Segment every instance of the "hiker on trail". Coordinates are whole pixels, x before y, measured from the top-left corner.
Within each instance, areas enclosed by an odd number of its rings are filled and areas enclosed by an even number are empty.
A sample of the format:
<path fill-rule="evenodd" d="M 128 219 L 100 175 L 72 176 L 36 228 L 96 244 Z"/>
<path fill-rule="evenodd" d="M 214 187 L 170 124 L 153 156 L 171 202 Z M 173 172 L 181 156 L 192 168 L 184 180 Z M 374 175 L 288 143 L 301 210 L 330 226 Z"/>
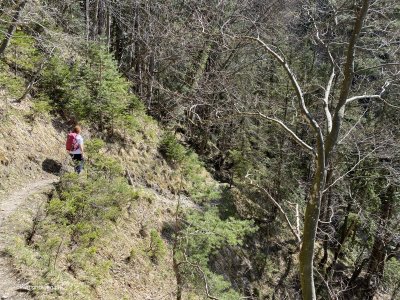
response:
<path fill-rule="evenodd" d="M 69 133 L 67 137 L 66 148 L 75 164 L 75 169 L 76 173 L 80 174 L 83 169 L 84 161 L 84 146 L 83 139 L 80 133 L 81 133 L 81 127 L 77 125 L 77 126 L 74 127 L 73 131 Z"/>

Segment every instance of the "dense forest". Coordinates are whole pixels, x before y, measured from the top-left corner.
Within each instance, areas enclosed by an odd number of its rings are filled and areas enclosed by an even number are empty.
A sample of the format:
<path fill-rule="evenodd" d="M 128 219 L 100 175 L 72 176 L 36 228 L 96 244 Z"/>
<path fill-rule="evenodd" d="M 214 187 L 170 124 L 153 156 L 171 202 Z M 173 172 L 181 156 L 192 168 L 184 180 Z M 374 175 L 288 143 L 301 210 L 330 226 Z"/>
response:
<path fill-rule="evenodd" d="M 80 123 L 87 131 L 87 173 L 84 178 L 73 173 L 63 175 L 46 204 L 42 220 L 33 223 L 24 244 L 8 251 L 20 265 L 20 276 L 28 278 L 23 270 L 39 270 L 41 284 L 54 284 L 67 273 L 79 287 L 70 292 L 32 290 L 30 296 L 40 299 L 108 299 L 97 291 L 114 267 L 114 259 L 102 260 L 96 255 L 105 235 L 141 199 L 148 202 L 156 201 L 136 186 L 142 183 L 127 166 L 122 154 L 140 144 L 135 158 L 154 150 L 153 165 L 140 169 L 150 189 L 167 191 L 174 201 L 162 228 L 146 228 L 139 213 L 135 220 L 149 245 L 127 249 L 126 266 L 146 256 L 150 266 L 171 265 L 165 270 L 174 280 L 158 284 L 174 286 L 172 294 L 148 299 L 400 299 L 400 3 L 396 0 L 242 0 L 171 0 L 159 1 L 137 0 L 2 0 L 0 7 L 0 95 L 6 95 L 0 110 L 0 117 L 6 125 L 15 104 L 30 103 L 29 123 L 41 118 L 57 120 L 67 127 Z M 37 264 L 21 258 L 18 247 L 38 253 Z M 4 132 L 1 143 L 6 146 L 7 137 Z M 121 290 L 132 286 L 121 282 Z M 125 299 L 146 299 L 127 295 Z M 134 169 L 146 164 L 139 161 Z"/>

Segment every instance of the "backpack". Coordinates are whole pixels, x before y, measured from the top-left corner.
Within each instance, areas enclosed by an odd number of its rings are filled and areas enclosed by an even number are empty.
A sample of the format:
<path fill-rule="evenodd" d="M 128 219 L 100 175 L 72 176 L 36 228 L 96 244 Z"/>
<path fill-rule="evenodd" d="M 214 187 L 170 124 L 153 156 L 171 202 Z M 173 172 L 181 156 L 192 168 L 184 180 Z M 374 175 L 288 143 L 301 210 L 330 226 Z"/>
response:
<path fill-rule="evenodd" d="M 67 135 L 66 146 L 66 150 L 69 151 L 75 151 L 75 150 L 79 149 L 79 145 L 76 138 L 77 136 L 77 134 L 73 132 L 71 132 Z"/>

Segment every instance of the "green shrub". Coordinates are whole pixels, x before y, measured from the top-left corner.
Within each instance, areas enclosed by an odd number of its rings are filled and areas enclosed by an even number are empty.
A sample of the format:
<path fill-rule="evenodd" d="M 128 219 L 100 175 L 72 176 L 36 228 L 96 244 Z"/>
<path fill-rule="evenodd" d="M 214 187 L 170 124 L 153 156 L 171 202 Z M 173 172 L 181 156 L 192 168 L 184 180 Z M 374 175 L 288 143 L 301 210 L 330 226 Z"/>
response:
<path fill-rule="evenodd" d="M 208 201 L 217 199 L 221 197 L 221 192 L 218 185 L 213 181 L 209 178 L 206 178 L 206 172 L 204 167 L 202 163 L 199 159 L 197 154 L 191 151 L 186 157 L 182 167 L 184 176 L 189 185 L 187 189 L 191 197 L 195 200 L 199 202 Z"/>
<path fill-rule="evenodd" d="M 202 212 L 193 212 L 187 215 L 183 227 L 176 237 L 178 242 L 177 250 L 175 249 L 175 257 L 178 261 L 184 261 L 179 270 L 186 283 L 197 289 L 198 293 L 204 293 L 204 283 L 203 274 L 207 277 L 207 281 L 209 285 L 210 293 L 220 299 L 240 299 L 239 294 L 233 290 L 230 283 L 220 276 L 212 272 L 209 268 L 209 260 L 211 255 L 216 253 L 221 249 L 228 246 L 233 247 L 238 245 L 242 245 L 245 235 L 255 232 L 258 228 L 254 226 L 254 221 L 241 220 L 230 218 L 225 220 L 221 219 L 217 208 L 212 208 Z"/>
<path fill-rule="evenodd" d="M 135 248 L 132 248 L 130 252 L 128 258 L 127 256 L 127 261 L 132 263 L 136 260 L 140 253 L 139 249 Z"/>
<path fill-rule="evenodd" d="M 185 160 L 187 153 L 187 152 L 184 146 L 179 143 L 176 139 L 173 133 L 169 132 L 167 132 L 162 138 L 160 144 L 160 150 L 161 152 L 169 162 L 179 165 L 180 164 Z"/>
<path fill-rule="evenodd" d="M 230 150 L 228 156 L 231 161 L 232 161 L 233 165 L 233 170 L 234 176 L 238 178 L 239 180 L 243 179 L 249 170 L 252 169 L 252 165 L 251 161 L 247 158 L 245 153 L 244 151 L 234 150 Z"/>
<path fill-rule="evenodd" d="M 33 118 L 40 116 L 45 116 L 49 114 L 51 112 L 52 108 L 50 101 L 47 96 L 41 96 L 35 99 L 34 99 L 32 107 L 32 114 Z"/>
<path fill-rule="evenodd" d="M 89 175 L 93 178 L 100 177 L 108 178 L 110 180 L 114 180 L 114 178 L 118 177 L 123 175 L 123 169 L 120 163 L 115 159 L 104 154 L 100 154 L 90 157 L 90 165 L 88 168 Z"/>
<path fill-rule="evenodd" d="M 152 261 L 156 263 L 158 262 L 165 256 L 166 252 L 166 248 L 164 243 L 157 230 L 153 229 L 151 229 L 150 234 L 150 244 L 148 252 L 149 252 L 149 256 Z"/>
<path fill-rule="evenodd" d="M 76 84 L 80 84 L 82 82 L 77 78 L 73 78 L 74 70 L 71 70 L 68 66 L 57 53 L 50 59 L 50 60 L 43 71 L 42 74 L 39 88 L 45 92 L 52 101 L 54 107 L 60 110 L 64 109 L 72 97 L 73 92 L 71 88 L 70 84 L 74 79 L 78 80 Z"/>
<path fill-rule="evenodd" d="M 124 132 L 125 134 L 128 133 L 132 134 L 137 132 L 140 127 L 139 121 L 138 120 L 135 116 L 127 114 L 123 114 L 119 119 L 119 124 L 123 126 L 121 127 L 124 128 Z"/>
<path fill-rule="evenodd" d="M 385 268 L 384 272 L 383 283 L 384 288 L 389 291 L 392 295 L 392 299 L 396 299 L 396 295 L 400 294 L 400 264 L 399 260 L 393 257 L 393 258 L 389 259 L 385 264 Z"/>
<path fill-rule="evenodd" d="M 35 46 L 36 42 L 34 38 L 21 30 L 17 30 L 14 34 L 6 51 L 5 58 L 13 64 L 15 64 L 18 69 L 22 69 L 25 71 L 32 72 L 36 71 L 38 65 L 43 58 L 40 53 Z"/>
<path fill-rule="evenodd" d="M 85 144 L 85 151 L 90 155 L 95 155 L 99 154 L 100 150 L 105 146 L 105 142 L 103 140 L 96 138 L 88 140 Z"/>
<path fill-rule="evenodd" d="M 92 178 L 102 177 L 107 179 L 112 180 L 119 177 L 123 175 L 123 169 L 121 164 L 115 159 L 103 153 L 101 153 L 101 149 L 105 146 L 105 142 L 100 139 L 92 139 L 87 141 L 85 146 L 88 157 L 88 165 L 87 167 L 88 171 L 88 175 Z"/>
<path fill-rule="evenodd" d="M 184 146 L 178 142 L 173 133 L 167 132 L 162 137 L 159 148 L 161 152 L 167 161 L 175 165 L 175 167 L 179 167 L 182 173 L 185 183 L 184 188 L 194 200 L 200 202 L 212 200 L 219 198 L 221 194 L 219 187 L 211 178 L 208 178 L 207 173 L 202 162 L 200 160 L 198 156 L 195 152 L 186 150 Z"/>
<path fill-rule="evenodd" d="M 96 176 L 80 176 L 74 173 L 67 174 L 62 177 L 57 188 L 57 192 L 49 202 L 46 211 L 46 216 L 38 225 L 36 232 L 41 233 L 32 240 L 32 245 L 24 246 L 32 252 L 32 256 L 25 256 L 29 258 L 35 256 L 37 260 L 19 259 L 21 264 L 35 264 L 36 268 L 48 273 L 61 272 L 57 267 L 57 260 L 66 262 L 70 270 L 76 274 L 78 280 L 91 287 L 97 286 L 108 274 L 111 263 L 97 254 L 102 238 L 108 234 L 109 230 L 120 217 L 125 208 L 139 197 L 139 193 L 128 185 L 124 177 L 115 175 L 115 169 L 122 170 L 121 166 L 110 158 L 99 152 L 104 144 L 101 140 L 96 139 L 86 144 L 92 157 L 88 164 L 88 168 L 96 171 Z M 162 256 L 163 246 L 155 236 L 152 240 L 154 252 L 154 257 L 158 258 Z M 51 284 L 52 277 L 43 277 L 43 284 Z"/>
<path fill-rule="evenodd" d="M 128 92 L 129 88 L 129 84 L 126 79 L 124 79 L 118 70 L 117 64 L 110 53 L 97 45 L 95 45 L 89 49 L 90 65 L 86 67 L 86 87 L 88 88 L 90 95 L 89 100 L 86 104 L 86 107 L 89 119 L 95 123 L 101 128 L 109 126 L 112 128 L 115 122 L 129 107 L 129 98 L 131 98 Z"/>
<path fill-rule="evenodd" d="M 85 52 L 86 61 L 78 58 L 73 62 L 68 64 L 59 55 L 54 55 L 43 73 L 41 86 L 52 100 L 55 107 L 59 110 L 69 114 L 76 119 L 80 121 L 85 120 L 96 126 L 101 130 L 107 130 L 112 132 L 117 124 L 124 125 L 125 116 L 129 115 L 129 111 L 139 111 L 143 113 L 144 109 L 136 96 L 129 93 L 129 82 L 119 73 L 117 64 L 114 60 L 113 56 L 97 44 L 93 44 Z"/>
<path fill-rule="evenodd" d="M 25 90 L 25 84 L 24 80 L 20 77 L 16 76 L 10 72 L 8 66 L 7 66 L 1 62 L 0 63 L 0 89 L 5 89 L 10 96 L 14 98 L 18 98 L 22 96 Z"/>

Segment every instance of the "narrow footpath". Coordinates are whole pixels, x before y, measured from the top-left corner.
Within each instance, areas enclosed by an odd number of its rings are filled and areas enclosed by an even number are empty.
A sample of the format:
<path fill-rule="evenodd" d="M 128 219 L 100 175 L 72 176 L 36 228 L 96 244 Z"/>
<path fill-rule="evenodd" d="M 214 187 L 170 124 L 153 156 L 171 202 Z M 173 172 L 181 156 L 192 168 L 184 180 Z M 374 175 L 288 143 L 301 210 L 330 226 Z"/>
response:
<path fill-rule="evenodd" d="M 7 246 L 7 237 L 8 233 L 5 228 L 5 222 L 17 208 L 27 200 L 31 195 L 39 193 L 49 189 L 59 180 L 55 177 L 50 179 L 46 179 L 29 183 L 21 189 L 14 192 L 0 200 L 0 300 L 23 300 L 30 299 L 28 285 L 19 279 L 15 270 L 13 270 L 5 253 L 5 250 Z"/>

